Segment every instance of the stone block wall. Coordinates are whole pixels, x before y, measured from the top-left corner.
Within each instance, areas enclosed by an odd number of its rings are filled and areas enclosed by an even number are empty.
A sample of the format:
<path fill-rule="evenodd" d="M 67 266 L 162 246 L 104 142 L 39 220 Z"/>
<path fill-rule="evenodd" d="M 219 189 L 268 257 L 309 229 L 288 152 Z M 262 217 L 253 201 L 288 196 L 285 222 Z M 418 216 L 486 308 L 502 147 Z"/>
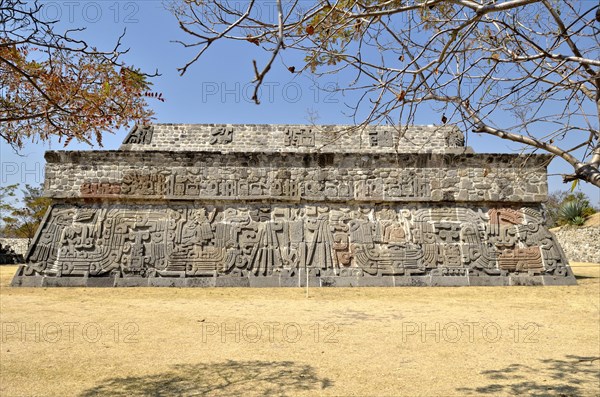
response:
<path fill-rule="evenodd" d="M 600 264 L 600 226 L 591 226 L 587 227 L 564 227 L 553 231 L 558 241 L 563 248 L 568 259 L 575 262 L 588 262 Z"/>
<path fill-rule="evenodd" d="M 430 153 L 365 155 L 356 153 L 303 154 L 293 153 L 275 155 L 259 153 L 144 152 L 96 151 L 92 152 L 46 152 L 45 188 L 49 196 L 56 199 L 78 198 L 197 200 L 215 200 L 242 201 L 246 200 L 348 202 L 478 202 L 537 203 L 546 200 L 547 188 L 545 166 L 550 156 L 534 155 L 524 158 L 514 155 L 486 154 L 444 154 Z"/>
<path fill-rule="evenodd" d="M 362 128 L 347 126 L 279 125 L 227 124 L 156 124 L 146 127 L 136 127 L 128 135 L 119 149 L 123 151 L 137 151 L 156 150 L 179 151 L 258 152 L 277 152 L 366 153 L 446 152 L 451 151 L 464 151 L 464 136 L 456 126 L 413 126 L 406 128 L 387 126 L 369 126 Z"/>
<path fill-rule="evenodd" d="M 21 238 L 0 238 L 0 244 L 4 247 L 10 246 L 14 250 L 16 254 L 24 256 L 26 255 L 29 245 L 29 239 Z"/>

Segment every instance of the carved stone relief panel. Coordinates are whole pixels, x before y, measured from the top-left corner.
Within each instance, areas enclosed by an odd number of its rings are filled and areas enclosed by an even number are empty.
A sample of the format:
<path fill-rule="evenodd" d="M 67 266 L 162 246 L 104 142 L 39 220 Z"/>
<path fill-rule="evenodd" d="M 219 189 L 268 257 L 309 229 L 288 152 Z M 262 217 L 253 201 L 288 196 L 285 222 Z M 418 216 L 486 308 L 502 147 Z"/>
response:
<path fill-rule="evenodd" d="M 42 227 L 28 258 L 28 274 L 93 277 L 111 274 L 121 277 L 255 277 L 292 276 L 301 271 L 308 271 L 314 276 L 355 276 L 476 275 L 490 277 L 512 274 L 565 274 L 565 260 L 553 237 L 539 221 L 539 212 L 533 209 L 425 206 L 414 207 L 382 205 L 374 206 L 310 205 L 270 205 L 252 204 L 232 206 L 210 205 L 66 205 L 54 206 Z"/>

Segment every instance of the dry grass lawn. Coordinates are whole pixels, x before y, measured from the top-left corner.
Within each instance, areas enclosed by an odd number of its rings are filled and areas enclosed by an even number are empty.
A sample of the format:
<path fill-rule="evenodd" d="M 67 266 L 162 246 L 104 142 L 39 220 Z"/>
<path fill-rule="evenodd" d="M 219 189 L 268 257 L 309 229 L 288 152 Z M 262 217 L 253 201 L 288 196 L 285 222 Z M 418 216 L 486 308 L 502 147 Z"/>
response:
<path fill-rule="evenodd" d="M 202 396 L 292 395 L 359 396 L 548 395 L 599 396 L 600 386 L 600 264 L 577 264 L 572 264 L 580 285 L 573 287 L 502 287 L 311 289 L 308 300 L 303 289 L 168 289 L 164 288 L 98 289 L 18 289 L 8 287 L 16 266 L 0 266 L 0 311 L 1 315 L 0 396 L 140 396 L 187 395 Z"/>

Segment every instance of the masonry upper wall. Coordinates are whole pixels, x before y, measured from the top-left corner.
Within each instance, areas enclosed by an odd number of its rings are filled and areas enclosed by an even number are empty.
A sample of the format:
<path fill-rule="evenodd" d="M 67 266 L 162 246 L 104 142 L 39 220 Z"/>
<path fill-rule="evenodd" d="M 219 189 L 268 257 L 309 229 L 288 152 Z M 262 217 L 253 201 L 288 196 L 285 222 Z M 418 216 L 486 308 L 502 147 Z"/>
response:
<path fill-rule="evenodd" d="M 546 165 L 550 156 L 540 155 L 523 156 L 506 154 L 443 154 L 429 153 L 364 155 L 356 153 L 314 153 L 310 154 L 290 153 L 272 154 L 256 153 L 164 152 L 145 151 L 131 152 L 116 151 L 64 152 L 46 152 L 46 193 L 57 200 L 69 198 L 115 200 L 187 200 L 313 202 L 492 202 L 537 203 L 545 201 L 547 196 Z"/>
<path fill-rule="evenodd" d="M 455 126 L 411 126 L 406 128 L 390 126 L 371 126 L 363 127 L 341 126 L 228 124 L 155 124 L 147 126 L 135 126 L 124 140 L 120 150 L 144 151 L 149 150 L 188 151 L 246 152 L 355 153 L 369 153 L 464 152 L 464 134 Z"/>

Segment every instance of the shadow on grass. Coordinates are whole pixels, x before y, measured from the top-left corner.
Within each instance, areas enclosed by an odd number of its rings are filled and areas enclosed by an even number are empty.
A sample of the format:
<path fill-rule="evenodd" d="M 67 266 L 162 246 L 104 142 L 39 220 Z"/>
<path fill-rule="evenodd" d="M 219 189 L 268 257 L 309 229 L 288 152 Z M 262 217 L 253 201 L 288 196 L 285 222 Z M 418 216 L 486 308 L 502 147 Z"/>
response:
<path fill-rule="evenodd" d="M 575 277 L 577 280 L 582 279 L 596 279 L 599 277 L 593 276 L 576 275 L 575 276 Z"/>
<path fill-rule="evenodd" d="M 290 361 L 233 361 L 229 360 L 225 362 L 190 365 L 177 365 L 167 372 L 136 377 L 128 377 L 107 379 L 99 385 L 83 392 L 79 397 L 104 396 L 217 396 L 248 395 L 255 396 L 288 395 L 303 391 L 318 391 L 332 386 L 333 382 L 326 378 L 320 378 L 312 367 L 308 365 L 299 365 Z"/>
<path fill-rule="evenodd" d="M 456 390 L 465 395 L 512 395 L 545 396 L 553 395 L 562 396 L 580 396 L 587 392 L 589 394 L 590 390 L 597 393 L 600 380 L 600 357 L 586 357 L 567 355 L 564 360 L 546 359 L 540 361 L 540 365 L 535 368 L 519 364 L 513 364 L 503 369 L 482 371 L 481 374 L 487 377 L 491 383 L 485 386 L 474 388 L 459 388 Z"/>

